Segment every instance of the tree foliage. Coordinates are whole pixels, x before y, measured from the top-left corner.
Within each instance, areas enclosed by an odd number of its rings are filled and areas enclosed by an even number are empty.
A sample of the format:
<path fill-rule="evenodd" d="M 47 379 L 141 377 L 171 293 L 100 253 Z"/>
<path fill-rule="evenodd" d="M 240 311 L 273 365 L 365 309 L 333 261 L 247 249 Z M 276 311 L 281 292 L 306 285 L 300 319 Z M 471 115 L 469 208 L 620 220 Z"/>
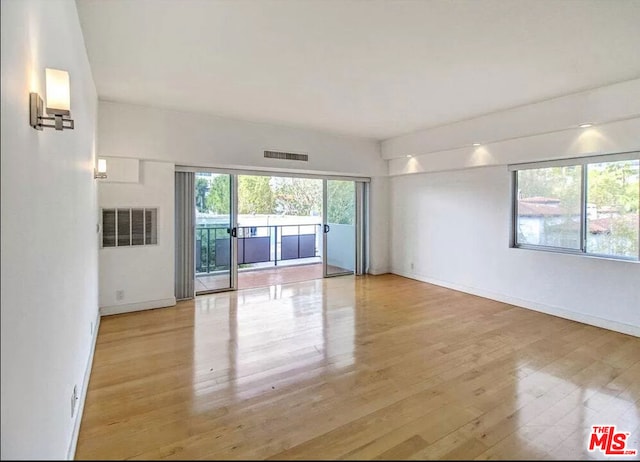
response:
<path fill-rule="evenodd" d="M 195 189 L 195 199 L 196 207 L 199 212 L 206 212 L 207 208 L 207 194 L 209 190 L 209 182 L 204 178 L 200 177 L 196 178 Z"/>
<path fill-rule="evenodd" d="M 355 215 L 355 183 L 352 181 L 347 181 L 329 180 L 327 187 L 327 223 L 354 225 Z"/>
<path fill-rule="evenodd" d="M 613 207 L 619 212 L 638 212 L 638 161 L 626 161 L 624 162 L 611 162 L 599 164 L 590 164 L 587 168 L 588 181 L 587 202 L 594 205 L 599 209 L 606 207 Z M 582 166 L 568 166 L 526 170 L 518 171 L 518 187 L 521 200 L 528 197 L 539 196 L 557 198 L 564 209 L 570 211 L 579 210 L 580 200 Z"/>
<path fill-rule="evenodd" d="M 595 204 L 598 208 L 607 207 L 615 207 L 621 212 L 637 212 L 639 207 L 638 198 L 638 161 L 629 161 L 625 162 L 614 162 L 588 167 L 588 185 L 587 202 Z"/>
<path fill-rule="evenodd" d="M 293 216 L 320 216 L 322 212 L 322 181 L 315 179 L 240 175 L 238 188 L 239 202 L 239 214 L 279 214 Z M 203 177 L 196 180 L 196 205 L 199 212 L 210 212 L 216 214 L 229 214 L 230 184 L 228 175 L 215 175 L 210 184 Z M 329 223 L 340 224 L 353 224 L 355 212 L 355 182 L 331 180 L 328 183 L 327 219 Z M 201 195 L 208 188 L 204 201 Z"/>
<path fill-rule="evenodd" d="M 239 198 L 238 205 L 239 208 L 238 213 L 243 214 L 271 214 L 275 213 L 276 205 L 275 196 L 270 183 L 270 177 L 262 176 L 244 176 L 239 176 L 238 191 Z"/>
<path fill-rule="evenodd" d="M 577 166 L 570 166 L 568 167 L 554 167 L 538 169 L 522 170 L 518 172 L 518 187 L 521 199 L 532 197 L 543 197 L 559 199 L 562 207 L 569 213 L 574 212 L 579 213 L 581 197 L 580 187 L 581 177 L 581 167 Z"/>
<path fill-rule="evenodd" d="M 322 182 L 318 180 L 302 178 L 279 178 L 274 188 L 275 202 L 275 209 L 277 213 L 286 215 L 301 216 L 319 216 L 322 212 Z"/>
<path fill-rule="evenodd" d="M 231 195 L 230 190 L 230 182 L 229 175 L 222 174 L 224 175 L 217 175 L 213 178 L 209 192 L 206 199 L 206 204 L 207 208 L 205 211 L 211 212 L 215 214 L 226 215 L 230 213 L 230 199 Z"/>

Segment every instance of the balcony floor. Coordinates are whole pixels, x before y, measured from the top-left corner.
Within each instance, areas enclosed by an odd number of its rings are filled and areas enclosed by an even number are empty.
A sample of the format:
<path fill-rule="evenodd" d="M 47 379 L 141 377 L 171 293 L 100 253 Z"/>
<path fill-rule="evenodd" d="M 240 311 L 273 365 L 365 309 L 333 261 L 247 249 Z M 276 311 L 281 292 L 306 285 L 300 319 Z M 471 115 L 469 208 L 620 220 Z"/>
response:
<path fill-rule="evenodd" d="M 315 263 L 303 265 L 275 267 L 267 269 L 259 269 L 251 271 L 240 271 L 238 274 L 238 288 L 241 289 L 261 287 L 265 286 L 305 281 L 315 279 L 319 279 L 323 277 L 323 272 L 322 263 Z M 229 274 L 222 275 L 196 276 L 196 292 L 224 289 L 229 286 Z"/>

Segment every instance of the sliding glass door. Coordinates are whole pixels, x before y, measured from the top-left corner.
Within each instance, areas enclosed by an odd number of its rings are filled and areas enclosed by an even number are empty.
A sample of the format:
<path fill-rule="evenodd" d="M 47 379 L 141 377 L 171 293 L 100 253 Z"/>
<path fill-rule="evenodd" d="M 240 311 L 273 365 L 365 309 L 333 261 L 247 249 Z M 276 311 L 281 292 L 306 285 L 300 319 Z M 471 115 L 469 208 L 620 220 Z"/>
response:
<path fill-rule="evenodd" d="M 194 238 L 195 248 L 195 294 L 202 294 L 235 288 L 236 253 L 235 248 L 236 233 L 234 192 L 235 186 L 235 175 L 222 173 L 202 172 L 196 172 L 194 188 L 195 204 L 195 234 Z"/>
<path fill-rule="evenodd" d="M 232 171 L 228 173 L 200 168 L 181 167 L 176 173 L 176 298 L 181 299 L 191 298 L 196 295 L 265 285 L 282 284 L 323 277 L 366 273 L 366 199 L 368 189 L 365 182 L 353 179 L 281 176 L 255 172 L 251 175 Z"/>
<path fill-rule="evenodd" d="M 324 183 L 324 208 L 324 223 L 323 227 L 324 233 L 324 277 L 352 274 L 356 273 L 356 241 L 357 231 L 356 194 L 356 182 L 348 180 L 338 180 L 326 179 Z"/>

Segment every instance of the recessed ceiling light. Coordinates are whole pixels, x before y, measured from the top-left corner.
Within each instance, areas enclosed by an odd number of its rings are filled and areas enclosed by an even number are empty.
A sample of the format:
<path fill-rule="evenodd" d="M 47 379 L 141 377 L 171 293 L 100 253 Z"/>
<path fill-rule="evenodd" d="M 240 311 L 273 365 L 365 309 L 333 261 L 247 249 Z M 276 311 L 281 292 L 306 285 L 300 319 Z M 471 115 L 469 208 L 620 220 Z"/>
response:
<path fill-rule="evenodd" d="M 406 155 L 407 158 L 412 158 L 412 155 Z"/>
<path fill-rule="evenodd" d="M 594 124 L 589 123 L 585 123 L 578 126 L 581 128 L 588 128 L 592 126 Z"/>
<path fill-rule="evenodd" d="M 473 144 L 474 147 L 478 147 L 482 144 L 478 143 L 473 143 Z"/>

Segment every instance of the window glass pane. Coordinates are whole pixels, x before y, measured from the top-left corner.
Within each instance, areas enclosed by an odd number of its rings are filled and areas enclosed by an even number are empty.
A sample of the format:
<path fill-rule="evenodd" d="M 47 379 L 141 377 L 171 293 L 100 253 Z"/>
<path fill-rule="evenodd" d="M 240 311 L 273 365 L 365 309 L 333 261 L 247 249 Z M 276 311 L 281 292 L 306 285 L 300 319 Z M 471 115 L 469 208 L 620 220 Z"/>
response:
<path fill-rule="evenodd" d="M 144 245 L 144 209 L 132 209 L 131 213 L 132 245 Z"/>
<path fill-rule="evenodd" d="M 517 172 L 517 182 L 518 190 L 516 243 L 520 245 L 535 245 L 580 250 L 581 206 L 581 184 L 582 166 L 567 166 L 522 170 Z"/>
<path fill-rule="evenodd" d="M 638 258 L 638 253 L 639 229 L 640 229 L 638 210 L 640 199 L 639 167 L 640 161 L 636 160 L 608 162 L 587 165 L 587 242 L 586 251 L 590 253 L 622 257 Z"/>
<path fill-rule="evenodd" d="M 118 209 L 117 212 L 117 246 L 130 246 L 130 209 Z"/>
<path fill-rule="evenodd" d="M 157 209 L 153 208 L 154 209 L 145 209 L 145 244 L 157 244 Z"/>
<path fill-rule="evenodd" d="M 103 247 L 115 247 L 116 243 L 116 217 L 114 209 L 105 209 L 102 213 L 102 243 Z"/>

